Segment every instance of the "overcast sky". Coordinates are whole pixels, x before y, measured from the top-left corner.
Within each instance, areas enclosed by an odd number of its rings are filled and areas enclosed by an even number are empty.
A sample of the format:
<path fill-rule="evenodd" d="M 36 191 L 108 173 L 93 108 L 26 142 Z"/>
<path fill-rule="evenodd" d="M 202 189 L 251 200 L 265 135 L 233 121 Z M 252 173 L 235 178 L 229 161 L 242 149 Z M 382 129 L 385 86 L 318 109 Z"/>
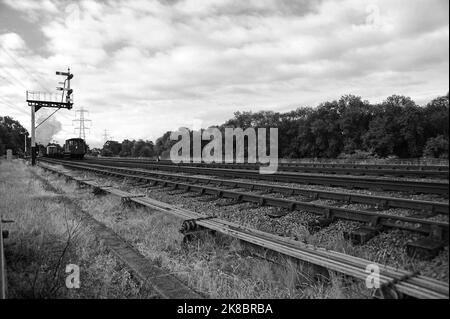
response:
<path fill-rule="evenodd" d="M 239 110 L 264 110 L 285 111 L 338 98 L 345 94 L 355 94 L 376 103 L 393 94 L 409 95 L 419 103 L 425 103 L 437 96 L 446 94 L 449 89 L 449 0 L 342 0 L 276 0 L 235 1 L 231 0 L 88 1 L 18 0 L 0 0 L 0 115 L 12 115 L 29 129 L 29 109 L 25 103 L 25 89 L 33 90 L 54 89 L 62 78 L 56 76 L 55 71 L 65 71 L 69 65 L 74 75 L 73 83 L 75 108 L 83 107 L 89 110 L 93 128 L 87 138 L 90 146 L 100 146 L 104 128 L 117 140 L 128 138 L 156 139 L 166 131 L 183 126 L 221 124 Z M 60 142 L 75 135 L 72 121 L 75 117 L 75 111 L 60 110 L 55 118 L 63 125 L 56 137 Z"/>

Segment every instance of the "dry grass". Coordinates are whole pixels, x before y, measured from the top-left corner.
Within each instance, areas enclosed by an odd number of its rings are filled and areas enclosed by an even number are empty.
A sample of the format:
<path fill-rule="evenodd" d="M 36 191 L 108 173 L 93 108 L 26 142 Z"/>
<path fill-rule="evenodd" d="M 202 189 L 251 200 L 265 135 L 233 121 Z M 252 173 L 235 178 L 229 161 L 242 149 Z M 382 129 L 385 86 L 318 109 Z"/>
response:
<path fill-rule="evenodd" d="M 5 219 L 11 219 L 16 222 L 7 226 L 10 231 L 10 238 L 6 240 L 6 251 L 9 298 L 135 298 L 146 297 L 147 293 L 132 279 L 128 271 L 121 266 L 111 254 L 107 253 L 102 244 L 97 241 L 91 232 L 82 225 L 80 220 L 63 201 L 59 201 L 58 196 L 44 189 L 41 184 L 32 178 L 28 169 L 21 161 L 8 162 L 0 160 L 0 211 Z M 67 264 L 75 264 L 79 266 L 81 271 L 80 277 L 81 285 L 80 289 L 67 289 L 65 283 L 66 277 L 65 268 Z"/>

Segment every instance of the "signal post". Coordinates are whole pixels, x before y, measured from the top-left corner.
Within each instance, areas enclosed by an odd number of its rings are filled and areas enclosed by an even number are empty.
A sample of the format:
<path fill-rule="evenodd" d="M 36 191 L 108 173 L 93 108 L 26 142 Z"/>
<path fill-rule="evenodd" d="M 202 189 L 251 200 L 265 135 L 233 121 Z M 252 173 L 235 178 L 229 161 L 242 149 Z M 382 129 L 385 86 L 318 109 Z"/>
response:
<path fill-rule="evenodd" d="M 57 108 L 57 110 L 46 119 L 37 126 L 39 126 L 60 109 L 63 108 L 67 109 L 71 109 L 73 105 L 73 97 L 72 95 L 73 91 L 70 85 L 70 81 L 73 77 L 73 74 L 70 73 L 70 67 L 67 72 L 61 72 L 57 71 L 55 75 L 65 76 L 64 87 L 58 87 L 56 90 L 63 91 L 60 98 L 57 94 L 47 93 L 43 92 L 27 91 L 26 94 L 26 100 L 28 104 L 31 108 L 31 164 L 34 166 L 36 163 L 36 159 L 37 151 L 36 153 L 35 131 L 37 127 L 35 125 L 35 114 L 40 108 L 44 107 L 53 108 Z M 66 93 L 64 97 L 64 92 Z"/>

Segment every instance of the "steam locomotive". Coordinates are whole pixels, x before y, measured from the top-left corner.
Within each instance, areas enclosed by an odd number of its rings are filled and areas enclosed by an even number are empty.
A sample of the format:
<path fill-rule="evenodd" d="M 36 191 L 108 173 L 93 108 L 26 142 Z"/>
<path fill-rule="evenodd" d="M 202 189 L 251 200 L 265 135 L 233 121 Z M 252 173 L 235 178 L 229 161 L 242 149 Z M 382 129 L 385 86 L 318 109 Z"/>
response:
<path fill-rule="evenodd" d="M 83 158 L 87 151 L 87 146 L 84 140 L 80 138 L 73 138 L 65 141 L 64 147 L 59 146 L 61 145 L 51 143 L 47 145 L 47 147 L 43 149 L 39 148 L 39 152 L 42 156 L 46 157 L 57 158 L 66 158 L 83 159 Z"/>

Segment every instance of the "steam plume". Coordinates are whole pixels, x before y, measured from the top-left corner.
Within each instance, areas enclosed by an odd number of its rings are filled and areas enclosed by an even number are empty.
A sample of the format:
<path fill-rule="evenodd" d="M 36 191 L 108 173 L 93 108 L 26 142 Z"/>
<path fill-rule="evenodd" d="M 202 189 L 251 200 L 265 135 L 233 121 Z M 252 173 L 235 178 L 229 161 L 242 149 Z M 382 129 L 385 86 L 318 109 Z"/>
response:
<path fill-rule="evenodd" d="M 51 142 L 52 138 L 59 132 L 61 131 L 62 127 L 61 123 L 53 116 L 52 116 L 36 129 L 36 142 L 41 144 L 46 145 Z M 51 113 L 47 112 L 42 112 L 38 117 L 36 121 L 36 125 L 37 125 L 46 119 Z"/>

